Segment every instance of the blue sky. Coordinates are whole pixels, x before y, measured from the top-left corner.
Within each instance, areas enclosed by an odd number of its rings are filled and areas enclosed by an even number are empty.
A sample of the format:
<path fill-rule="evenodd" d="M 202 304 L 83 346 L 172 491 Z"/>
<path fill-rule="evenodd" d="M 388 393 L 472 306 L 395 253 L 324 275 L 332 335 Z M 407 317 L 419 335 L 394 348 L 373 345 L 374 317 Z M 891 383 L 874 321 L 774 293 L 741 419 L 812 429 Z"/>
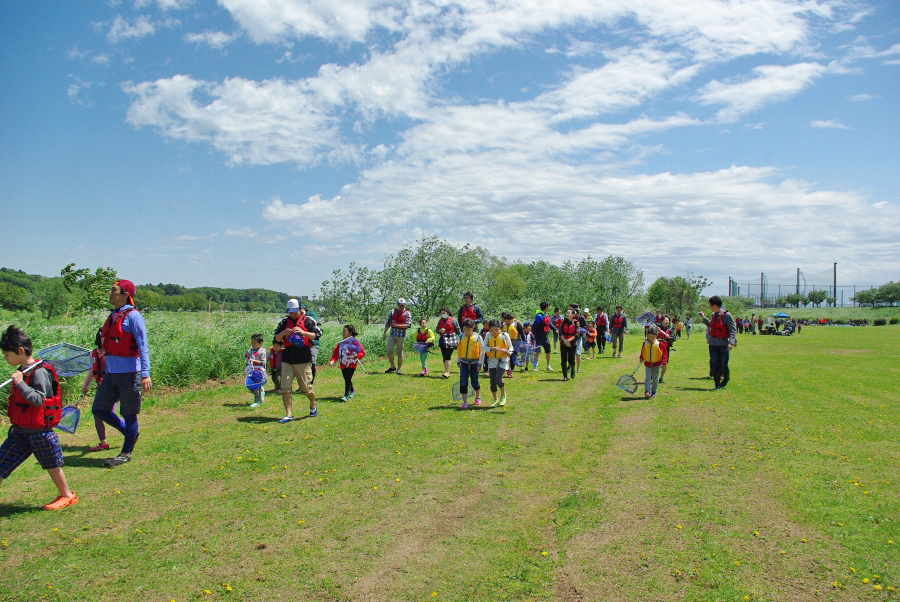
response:
<path fill-rule="evenodd" d="M 109 266 L 138 283 L 174 282 L 190 286 L 259 287 L 312 295 L 332 270 L 349 264 L 380 265 L 381 258 L 426 234 L 482 246 L 509 259 L 561 261 L 621 254 L 644 270 L 648 282 L 660 275 L 704 274 L 724 293 L 727 279 L 822 271 L 838 261 L 838 285 L 874 284 L 897 279 L 900 254 L 900 109 L 900 6 L 896 2 L 760 0 L 452 1 L 331 0 L 126 0 L 88 3 L 3 3 L 0 7 L 0 63 L 5 80 L 0 92 L 0 193 L 6 219 L 30 245 L 4 244 L 0 265 L 53 276 L 69 261 L 81 267 Z"/>

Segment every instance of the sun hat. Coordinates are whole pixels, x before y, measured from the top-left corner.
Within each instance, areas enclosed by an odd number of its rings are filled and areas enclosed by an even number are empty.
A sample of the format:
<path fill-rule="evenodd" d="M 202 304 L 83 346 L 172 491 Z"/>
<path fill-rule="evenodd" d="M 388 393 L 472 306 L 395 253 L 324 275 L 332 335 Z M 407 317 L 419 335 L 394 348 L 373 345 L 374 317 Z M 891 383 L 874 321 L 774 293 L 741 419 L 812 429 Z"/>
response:
<path fill-rule="evenodd" d="M 299 303 L 297 299 L 292 298 L 288 300 L 287 305 L 287 310 L 286 308 L 287 313 L 298 312 L 300 307 Z"/>

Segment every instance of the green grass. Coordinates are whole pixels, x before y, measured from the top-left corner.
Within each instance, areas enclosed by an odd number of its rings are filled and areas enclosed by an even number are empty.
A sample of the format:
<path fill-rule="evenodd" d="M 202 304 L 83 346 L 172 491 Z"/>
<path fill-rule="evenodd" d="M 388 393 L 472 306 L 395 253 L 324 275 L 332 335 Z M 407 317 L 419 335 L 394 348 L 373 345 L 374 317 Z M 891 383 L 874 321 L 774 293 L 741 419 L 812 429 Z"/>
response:
<path fill-rule="evenodd" d="M 115 470 L 101 467 L 104 454 L 85 453 L 96 438 L 88 418 L 75 436 L 62 435 L 67 477 L 82 501 L 56 514 L 38 509 L 55 495 L 49 477 L 30 460 L 0 486 L 0 598 L 7 600 L 231 600 L 874 600 L 892 597 L 887 587 L 900 587 L 900 447 L 896 428 L 898 367 L 892 350 L 900 328 L 807 328 L 798 337 L 742 337 L 731 358 L 733 380 L 726 390 L 712 393 L 703 336 L 679 342 L 659 397 L 653 402 L 625 396 L 612 383 L 635 366 L 638 338 L 627 339 L 628 358 L 586 361 L 576 380 L 563 384 L 556 373 L 518 374 L 508 382 L 509 403 L 506 409 L 459 411 L 449 398 L 449 380 L 380 374 L 387 363 L 371 360 L 355 380 L 359 396 L 346 405 L 334 401 L 343 389 L 337 369 L 323 370 L 318 379 L 320 417 L 280 426 L 281 402 L 270 394 L 260 410 L 249 410 L 250 393 L 236 384 L 179 391 L 148 399 L 134 461 Z M 409 353 L 405 372 L 418 374 L 417 360 Z M 432 373 L 440 373 L 438 357 L 430 356 Z"/>

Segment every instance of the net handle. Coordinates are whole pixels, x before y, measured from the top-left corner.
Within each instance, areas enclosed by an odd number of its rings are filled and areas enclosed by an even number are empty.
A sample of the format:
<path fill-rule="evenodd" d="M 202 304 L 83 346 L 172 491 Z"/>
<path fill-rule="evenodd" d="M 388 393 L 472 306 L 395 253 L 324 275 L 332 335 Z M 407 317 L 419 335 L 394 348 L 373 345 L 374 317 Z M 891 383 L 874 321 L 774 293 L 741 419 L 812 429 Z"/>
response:
<path fill-rule="evenodd" d="M 40 366 L 44 363 L 44 360 L 40 359 L 20 372 L 24 375 L 27 374 L 33 370 Z M 11 383 L 13 379 L 9 377 L 9 379 L 0 384 L 0 389 L 1 389 Z"/>

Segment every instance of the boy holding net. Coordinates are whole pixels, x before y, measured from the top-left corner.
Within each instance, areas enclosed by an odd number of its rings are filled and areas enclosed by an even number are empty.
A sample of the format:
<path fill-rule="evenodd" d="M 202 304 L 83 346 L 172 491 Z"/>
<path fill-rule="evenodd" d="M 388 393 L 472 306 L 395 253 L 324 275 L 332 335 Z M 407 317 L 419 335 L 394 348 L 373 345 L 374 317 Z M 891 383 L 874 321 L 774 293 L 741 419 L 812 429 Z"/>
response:
<path fill-rule="evenodd" d="M 263 382 L 267 356 L 266 350 L 262 347 L 263 341 L 263 336 L 260 332 L 251 336 L 251 347 L 245 355 L 246 362 L 245 375 L 249 375 L 253 371 L 258 371 L 263 373 Z M 263 385 L 252 389 L 254 400 L 249 407 L 254 408 L 259 407 L 264 400 L 265 392 Z"/>
<path fill-rule="evenodd" d="M 642 345 L 639 359 L 644 360 L 645 372 L 645 398 L 656 397 L 661 362 L 663 354 L 657 337 L 658 331 L 657 326 L 652 324 L 647 327 L 647 333 L 646 338 Z"/>
<path fill-rule="evenodd" d="M 12 376 L 12 387 L 8 403 L 7 413 L 12 425 L 6 439 L 0 447 L 0 484 L 33 453 L 57 487 L 59 495 L 54 501 L 44 506 L 45 510 L 57 510 L 77 503 L 78 499 L 74 492 L 70 490 L 62 470 L 64 462 L 58 438 L 52 427 L 59 422 L 61 403 L 58 380 L 52 368 L 44 365 L 32 366 L 37 363 L 32 356 L 33 347 L 31 339 L 19 329 L 11 325 L 0 337 L 0 347 L 7 362 L 12 366 L 19 366 Z"/>

